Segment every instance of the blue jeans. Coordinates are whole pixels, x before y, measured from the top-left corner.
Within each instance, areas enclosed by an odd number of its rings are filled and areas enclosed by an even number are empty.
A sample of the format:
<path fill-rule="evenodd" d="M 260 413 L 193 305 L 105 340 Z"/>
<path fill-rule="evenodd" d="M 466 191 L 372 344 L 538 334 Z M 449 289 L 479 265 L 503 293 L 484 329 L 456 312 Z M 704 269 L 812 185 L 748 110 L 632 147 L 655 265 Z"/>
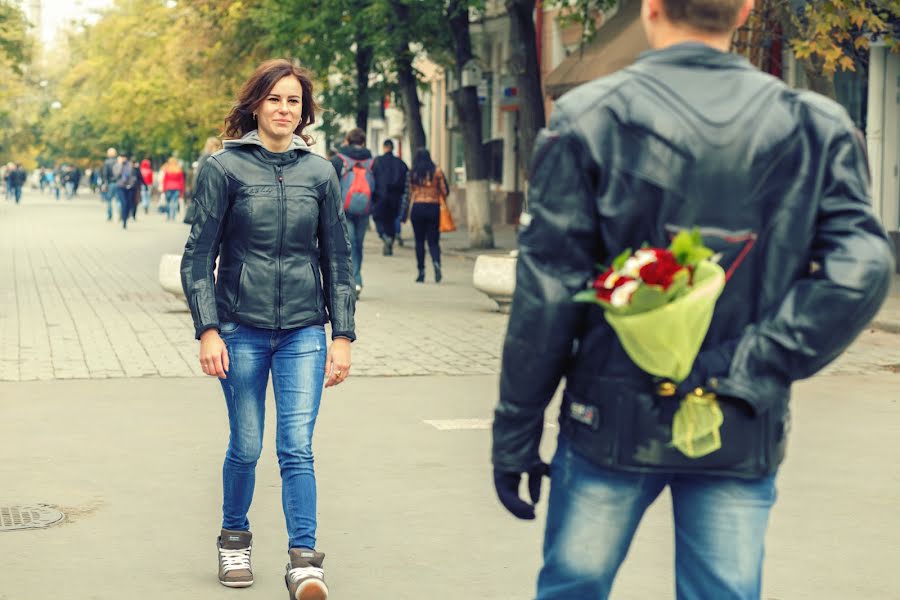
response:
<path fill-rule="evenodd" d="M 644 512 L 666 486 L 670 487 L 675 522 L 676 596 L 679 600 L 756 600 L 760 597 L 764 540 L 769 514 L 776 497 L 774 475 L 755 480 L 697 475 L 627 473 L 601 468 L 572 450 L 562 436 L 552 466 L 552 478 L 544 545 L 544 564 L 538 579 L 537 600 L 600 600 L 608 598 L 617 571 L 622 563 Z"/>
<path fill-rule="evenodd" d="M 147 186 L 141 186 L 141 202 L 146 214 L 149 208 L 151 200 L 151 189 Z"/>
<path fill-rule="evenodd" d="M 107 220 L 112 220 L 113 214 L 113 202 L 118 200 L 118 186 L 114 183 L 107 183 L 107 191 L 105 192 L 104 199 L 107 205 Z M 58 197 L 58 186 L 56 192 Z"/>
<path fill-rule="evenodd" d="M 167 210 L 167 220 L 176 220 L 179 207 L 180 190 L 167 190 L 165 194 Z"/>
<path fill-rule="evenodd" d="M 17 204 L 19 204 L 22 196 L 22 187 L 20 186 L 13 186 L 13 190 L 15 202 Z"/>
<path fill-rule="evenodd" d="M 123 227 L 126 227 L 128 218 L 131 213 L 131 190 L 118 186 L 117 186 L 116 191 L 118 198 L 120 210 L 120 216 L 122 221 Z"/>
<path fill-rule="evenodd" d="M 345 214 L 347 221 L 351 247 L 351 252 L 355 283 L 361 287 L 363 284 L 361 273 L 361 266 L 363 259 L 363 244 L 365 236 L 369 226 L 370 216 L 368 215 L 361 216 Z"/>
<path fill-rule="evenodd" d="M 316 541 L 316 484 L 312 446 L 312 438 L 324 384 L 326 349 L 324 326 L 315 326 L 286 330 L 267 330 L 242 324 L 222 323 L 221 335 L 228 349 L 230 364 L 226 379 L 221 380 L 229 415 L 230 437 L 223 468 L 223 529 L 247 531 L 250 526 L 247 515 L 253 496 L 255 484 L 255 468 L 262 449 L 267 385 L 271 370 L 276 408 L 276 449 L 282 480 L 282 501 L 287 527 L 290 548 L 301 547 L 314 549 Z"/>

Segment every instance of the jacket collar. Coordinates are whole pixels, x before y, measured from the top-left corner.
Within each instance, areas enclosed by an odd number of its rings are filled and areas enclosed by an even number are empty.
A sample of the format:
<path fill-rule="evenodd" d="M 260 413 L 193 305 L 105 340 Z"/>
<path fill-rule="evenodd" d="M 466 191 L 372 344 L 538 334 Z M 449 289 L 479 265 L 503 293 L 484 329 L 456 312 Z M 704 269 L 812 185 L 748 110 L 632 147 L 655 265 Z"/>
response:
<path fill-rule="evenodd" d="M 224 140 L 224 148 L 234 148 L 245 145 L 252 145 L 266 148 L 258 135 L 258 130 L 252 130 L 239 139 Z M 284 152 L 289 152 L 293 150 L 299 150 L 310 151 L 310 147 L 306 143 L 299 135 L 293 135 L 291 144 Z"/>
<path fill-rule="evenodd" d="M 718 50 L 700 42 L 685 42 L 663 48 L 645 51 L 638 56 L 635 65 L 648 65 L 652 64 L 676 66 L 698 66 L 710 68 L 753 68 L 747 59 L 737 54 Z"/>

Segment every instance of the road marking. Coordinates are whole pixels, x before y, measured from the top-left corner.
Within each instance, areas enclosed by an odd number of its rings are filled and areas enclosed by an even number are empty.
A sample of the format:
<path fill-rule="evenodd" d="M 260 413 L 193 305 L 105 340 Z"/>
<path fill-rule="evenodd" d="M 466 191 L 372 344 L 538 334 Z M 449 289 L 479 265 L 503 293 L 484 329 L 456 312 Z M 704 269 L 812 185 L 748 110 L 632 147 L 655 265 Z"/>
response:
<path fill-rule="evenodd" d="M 444 431 L 455 430 L 487 430 L 491 428 L 493 419 L 445 419 L 443 420 L 423 420 L 424 423 L 433 427 L 438 430 Z M 555 428 L 557 424 L 547 422 L 544 427 L 551 428 Z"/>

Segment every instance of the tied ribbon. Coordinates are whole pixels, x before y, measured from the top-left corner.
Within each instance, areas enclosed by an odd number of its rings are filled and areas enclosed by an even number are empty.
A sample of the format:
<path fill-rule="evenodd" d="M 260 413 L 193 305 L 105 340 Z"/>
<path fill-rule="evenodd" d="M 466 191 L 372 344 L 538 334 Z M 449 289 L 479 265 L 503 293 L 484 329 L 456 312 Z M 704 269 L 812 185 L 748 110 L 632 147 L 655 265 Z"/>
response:
<path fill-rule="evenodd" d="M 715 394 L 698 388 L 693 392 L 689 394 L 682 400 L 679 408 L 674 416 L 672 426 L 672 445 L 689 458 L 699 458 L 707 455 L 721 448 L 720 428 L 724 419 L 723 415 Z"/>

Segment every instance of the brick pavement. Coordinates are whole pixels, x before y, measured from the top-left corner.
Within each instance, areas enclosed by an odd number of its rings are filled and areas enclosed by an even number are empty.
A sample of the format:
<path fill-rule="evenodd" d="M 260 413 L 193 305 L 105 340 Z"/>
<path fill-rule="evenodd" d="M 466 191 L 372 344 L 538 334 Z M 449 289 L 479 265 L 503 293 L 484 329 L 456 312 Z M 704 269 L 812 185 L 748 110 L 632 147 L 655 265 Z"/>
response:
<path fill-rule="evenodd" d="M 193 339 L 191 321 L 184 303 L 161 290 L 156 271 L 162 253 L 180 253 L 188 231 L 186 224 L 166 222 L 160 213 L 140 214 L 127 230 L 105 220 L 105 208 L 96 196 L 84 195 L 72 201 L 56 201 L 28 190 L 20 206 L 0 201 L 0 272 L 8 275 L 0 279 L 0 381 L 137 377 L 179 377 L 203 375 L 196 361 L 197 344 Z M 410 247 L 398 249 L 393 257 L 381 257 L 378 239 L 370 234 L 363 270 L 366 285 L 357 313 L 359 341 L 354 345 L 353 372 L 359 376 L 464 375 L 497 373 L 506 317 L 494 311 L 494 304 L 470 286 L 474 253 L 456 250 L 464 244 L 464 233 L 458 232 L 445 238 L 444 281 L 440 286 L 414 284 L 414 258 Z M 827 374 L 884 372 L 900 366 L 900 345 L 894 332 L 900 331 L 900 295 L 894 295 L 877 320 L 878 327 L 867 330 L 847 353 L 827 370 Z M 511 229 L 498 230 L 498 245 L 510 247 L 514 240 Z"/>

